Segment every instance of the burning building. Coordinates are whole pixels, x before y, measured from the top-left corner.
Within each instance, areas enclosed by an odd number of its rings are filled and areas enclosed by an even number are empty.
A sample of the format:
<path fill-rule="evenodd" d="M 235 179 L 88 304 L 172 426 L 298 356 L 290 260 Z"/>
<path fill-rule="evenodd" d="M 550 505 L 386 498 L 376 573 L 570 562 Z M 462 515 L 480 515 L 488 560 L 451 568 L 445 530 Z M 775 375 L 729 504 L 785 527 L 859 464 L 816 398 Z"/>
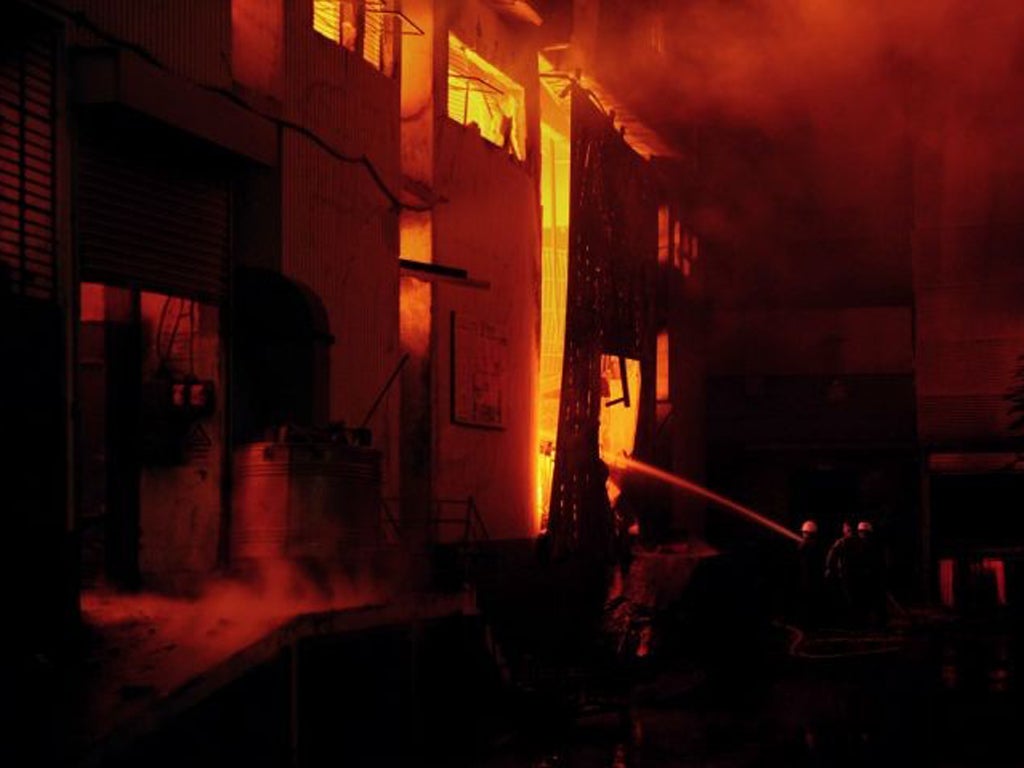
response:
<path fill-rule="evenodd" d="M 646 163 L 625 143 L 590 87 L 537 54 L 552 42 L 527 4 L 476 3 L 223 2 L 168 9 L 116 2 L 20 3 L 4 11 L 4 311 L 14 313 L 4 338 L 28 375 L 10 380 L 11 423 L 28 446 L 14 497 L 27 525 L 23 536 L 45 574 L 18 605 L 39 633 L 27 646 L 56 640 L 62 623 L 74 624 L 80 594 L 93 612 L 124 592 L 196 597 L 223 573 L 244 573 L 281 559 L 320 571 L 344 563 L 347 575 L 414 587 L 430 580 L 417 555 L 433 542 L 531 541 L 549 525 L 570 552 L 580 546 L 588 460 L 654 445 L 656 326 L 653 310 L 659 204 Z M 400 539 L 406 544 L 381 561 L 365 554 Z"/>
<path fill-rule="evenodd" d="M 531 562 L 538 534 L 560 560 L 599 551 L 610 532 L 594 511 L 620 501 L 643 507 L 647 531 L 726 543 L 757 536 L 745 522 L 708 512 L 702 499 L 660 486 L 626 488 L 616 466 L 623 455 L 716 489 L 790 527 L 811 516 L 828 529 L 847 517 L 873 519 L 899 554 L 899 583 L 956 603 L 954 584 L 971 572 L 999 573 L 998 601 L 1014 601 L 1021 530 L 1006 503 L 1020 496 L 1019 440 L 1006 399 L 1021 351 L 1021 164 L 1015 141 L 1023 117 L 1004 85 L 1020 74 L 1019 17 L 1006 2 L 977 19 L 956 0 L 896 13 L 870 2 L 871 14 L 792 3 L 789 13 L 759 2 L 500 2 L 496 0 L 208 0 L 173 4 L 116 0 L 17 0 L 0 11 L 0 305 L 4 318 L 4 422 L 19 449 L 9 464 L 11 520 L 39 575 L 12 603 L 27 625 L 24 652 L 56 653 L 62 628 L 75 627 L 82 594 L 196 596 L 224 574 L 249 574 L 274 561 L 296 564 L 322 586 L 331 570 L 374 587 L 345 596 L 345 606 L 436 586 L 437 551 L 496 555 L 482 581 L 512 587 L 506 564 Z M 971 21 L 952 41 L 950 18 Z"/>
<path fill-rule="evenodd" d="M 1003 500 L 1019 498 L 1018 430 L 1012 429 L 1009 402 L 1020 352 L 1019 251 L 1019 154 L 1006 143 L 1023 119 L 1012 88 L 1020 68 L 1020 13 L 1011 3 L 996 3 L 983 15 L 953 0 L 937 4 L 909 3 L 900 7 L 761 3 L 603 3 L 590 24 L 593 71 L 613 90 L 630 94 L 633 111 L 672 136 L 683 161 L 676 174 L 687 214 L 707 259 L 706 389 L 706 452 L 711 484 L 794 526 L 809 516 L 836 527 L 840 518 L 864 517 L 880 525 L 899 556 L 902 582 L 935 594 L 937 560 L 947 558 L 946 571 L 1019 546 L 1019 532 Z M 709 535 L 727 535 L 727 518 L 708 517 Z M 601 56 L 615 45 L 619 56 Z"/>

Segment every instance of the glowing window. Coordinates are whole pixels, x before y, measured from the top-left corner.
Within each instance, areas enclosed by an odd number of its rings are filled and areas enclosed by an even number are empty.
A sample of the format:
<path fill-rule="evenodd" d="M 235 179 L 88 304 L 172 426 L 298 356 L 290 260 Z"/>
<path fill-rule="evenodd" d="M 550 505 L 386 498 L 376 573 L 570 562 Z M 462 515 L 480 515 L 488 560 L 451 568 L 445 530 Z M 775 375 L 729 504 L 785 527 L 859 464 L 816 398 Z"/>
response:
<path fill-rule="evenodd" d="M 670 237 L 671 231 L 668 205 L 661 205 L 658 210 L 658 230 L 659 234 L 658 251 L 658 259 L 659 263 L 669 263 L 671 259 L 671 241 Z"/>
<path fill-rule="evenodd" d="M 395 60 L 395 41 L 398 18 L 388 6 L 388 0 L 313 0 L 313 28 L 319 34 L 350 51 L 360 53 L 365 60 L 380 71 L 389 76 L 393 75 Z"/>
<path fill-rule="evenodd" d="M 955 577 L 955 561 L 950 558 L 943 558 L 939 562 L 940 598 L 943 604 L 948 607 L 954 607 L 955 599 L 954 583 Z"/>
<path fill-rule="evenodd" d="M 525 157 L 525 125 L 524 92 L 522 87 L 463 43 L 455 35 L 449 34 L 448 96 L 448 117 L 464 125 L 477 124 L 482 137 L 491 143 L 507 149 L 520 159 Z"/>
<path fill-rule="evenodd" d="M 639 400 L 641 381 L 641 366 L 638 360 L 610 355 L 601 355 L 602 406 L 599 431 L 599 454 L 606 463 L 614 462 L 624 454 L 631 455 L 633 451 L 639 410 Z"/>
<path fill-rule="evenodd" d="M 368 2 L 365 7 L 363 35 L 363 58 L 381 72 L 389 76 L 393 75 L 395 62 L 396 34 L 398 18 L 388 7 L 387 2 Z"/>
<path fill-rule="evenodd" d="M 342 46 L 351 51 L 355 51 L 357 42 L 358 30 L 355 0 L 313 0 L 313 24 L 314 30 L 328 39 Z"/>
<path fill-rule="evenodd" d="M 660 403 L 670 401 L 670 359 L 669 336 L 668 331 L 660 331 L 657 336 L 656 375 L 656 400 Z"/>

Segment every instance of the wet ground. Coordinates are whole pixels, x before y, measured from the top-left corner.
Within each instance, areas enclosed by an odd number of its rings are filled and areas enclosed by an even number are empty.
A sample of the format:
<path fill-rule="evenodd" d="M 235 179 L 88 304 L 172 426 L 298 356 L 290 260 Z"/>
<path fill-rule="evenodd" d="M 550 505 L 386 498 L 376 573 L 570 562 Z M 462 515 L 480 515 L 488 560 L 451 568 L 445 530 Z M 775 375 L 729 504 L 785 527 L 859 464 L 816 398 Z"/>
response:
<path fill-rule="evenodd" d="M 641 672 L 628 693 L 611 700 L 578 703 L 575 717 L 557 732 L 522 731 L 501 750 L 478 763 L 488 768 L 626 766 L 705 766 L 726 768 L 756 766 L 1024 766 L 1024 697 L 1020 682 L 1021 632 L 1002 623 L 958 623 L 895 633 L 806 637 L 799 646 L 782 629 L 773 648 L 728 665 L 721 658 L 695 663 L 679 657 Z"/>

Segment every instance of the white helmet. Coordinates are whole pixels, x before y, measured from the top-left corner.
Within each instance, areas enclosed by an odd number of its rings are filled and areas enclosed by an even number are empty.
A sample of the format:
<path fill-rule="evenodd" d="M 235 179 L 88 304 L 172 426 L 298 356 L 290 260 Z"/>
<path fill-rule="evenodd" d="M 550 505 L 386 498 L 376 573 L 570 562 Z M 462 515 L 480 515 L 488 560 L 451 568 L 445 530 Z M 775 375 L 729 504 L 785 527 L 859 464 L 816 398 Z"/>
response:
<path fill-rule="evenodd" d="M 818 527 L 815 521 L 811 520 L 807 520 L 802 523 L 801 529 L 801 533 L 808 534 L 816 534 L 818 531 Z"/>
<path fill-rule="evenodd" d="M 860 521 L 857 526 L 857 532 L 873 532 L 873 527 L 871 523 L 867 521 Z"/>

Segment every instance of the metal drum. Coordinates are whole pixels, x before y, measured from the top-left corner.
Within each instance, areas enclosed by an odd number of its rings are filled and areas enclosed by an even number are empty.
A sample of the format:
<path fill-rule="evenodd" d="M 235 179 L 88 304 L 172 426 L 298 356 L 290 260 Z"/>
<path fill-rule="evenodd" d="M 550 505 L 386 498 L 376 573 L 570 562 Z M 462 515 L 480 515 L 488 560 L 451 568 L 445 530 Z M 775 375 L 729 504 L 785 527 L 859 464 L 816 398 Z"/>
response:
<path fill-rule="evenodd" d="M 326 564 L 337 563 L 356 551 L 374 546 L 378 542 L 381 495 L 380 453 L 375 449 L 332 443 L 257 442 L 241 446 L 235 452 L 232 533 L 232 557 L 235 562 L 275 559 L 310 560 Z"/>

